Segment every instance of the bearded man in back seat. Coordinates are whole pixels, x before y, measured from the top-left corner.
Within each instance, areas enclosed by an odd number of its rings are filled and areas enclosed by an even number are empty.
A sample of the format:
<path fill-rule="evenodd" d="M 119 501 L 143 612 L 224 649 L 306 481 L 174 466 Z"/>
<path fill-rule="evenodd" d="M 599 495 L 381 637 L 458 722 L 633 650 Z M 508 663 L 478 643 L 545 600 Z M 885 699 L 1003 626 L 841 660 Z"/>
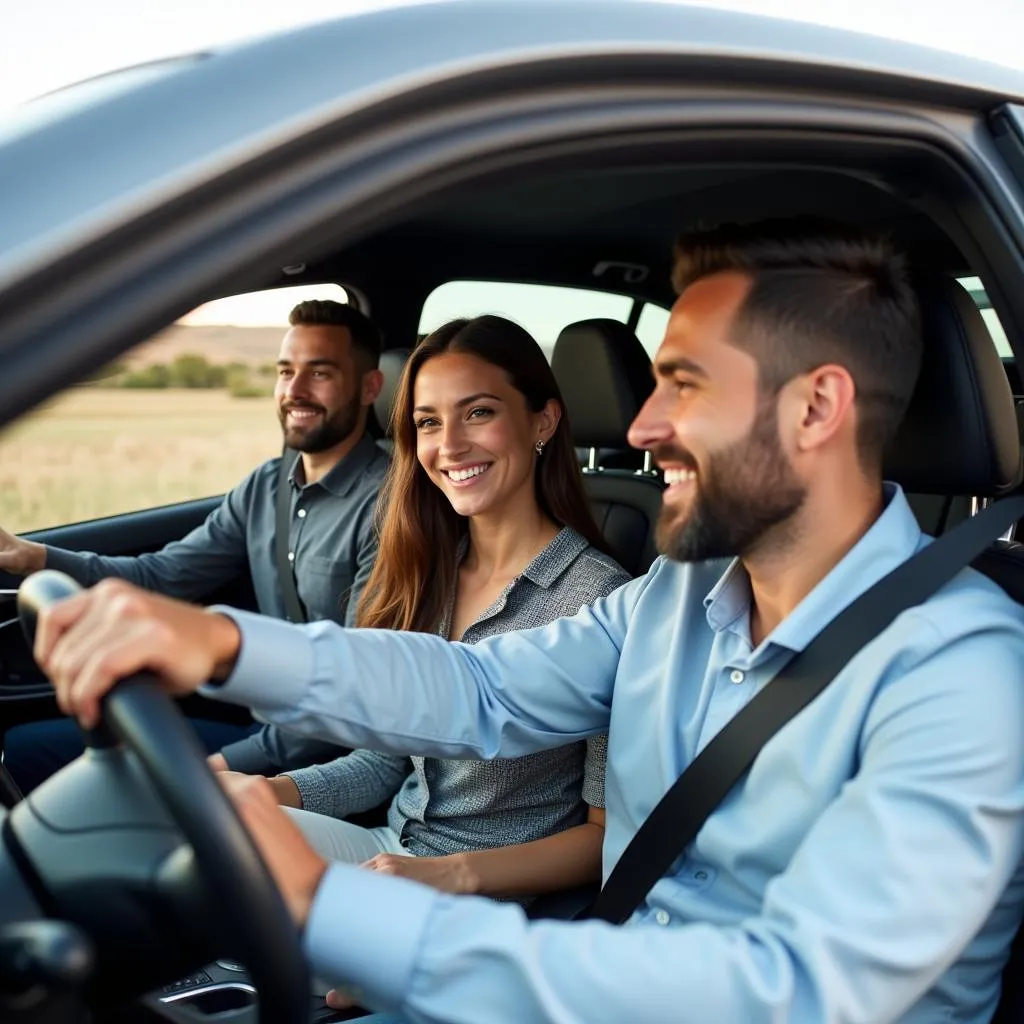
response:
<path fill-rule="evenodd" d="M 277 364 L 276 405 L 286 447 L 299 453 L 286 483 L 290 490 L 290 550 L 298 597 L 308 618 L 352 622 L 361 590 L 373 567 L 378 547 L 373 510 L 389 460 L 367 431 L 368 411 L 382 388 L 380 330 L 355 307 L 328 300 L 307 300 L 292 308 Z M 109 576 L 126 579 L 159 593 L 190 600 L 200 599 L 240 576 L 251 576 L 260 613 L 285 618 L 286 607 L 275 564 L 275 509 L 281 459 L 275 458 L 260 465 L 230 492 L 198 528 L 156 552 L 133 557 L 109 557 L 46 546 L 0 531 L 0 570 L 24 575 L 45 567 L 62 570 L 86 586 Z M 345 752 L 336 745 L 293 735 L 274 726 L 256 728 L 197 718 L 192 722 L 216 769 L 268 775 L 332 759 Z M 35 723 L 9 729 L 4 738 L 4 764 L 25 794 L 83 751 L 83 740 L 71 721 L 61 720 Z"/>

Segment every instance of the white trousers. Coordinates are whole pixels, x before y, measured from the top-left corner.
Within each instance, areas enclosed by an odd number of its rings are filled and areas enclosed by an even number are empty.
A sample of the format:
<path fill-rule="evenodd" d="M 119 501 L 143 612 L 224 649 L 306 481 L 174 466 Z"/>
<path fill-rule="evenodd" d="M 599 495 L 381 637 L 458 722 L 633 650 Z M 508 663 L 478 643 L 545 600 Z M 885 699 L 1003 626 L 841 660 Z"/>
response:
<path fill-rule="evenodd" d="M 286 811 L 304 834 L 307 840 L 320 856 L 330 861 L 358 864 L 366 862 L 378 854 L 383 853 L 412 856 L 401 844 L 398 834 L 388 826 L 367 829 L 344 820 L 292 808 L 284 807 Z"/>

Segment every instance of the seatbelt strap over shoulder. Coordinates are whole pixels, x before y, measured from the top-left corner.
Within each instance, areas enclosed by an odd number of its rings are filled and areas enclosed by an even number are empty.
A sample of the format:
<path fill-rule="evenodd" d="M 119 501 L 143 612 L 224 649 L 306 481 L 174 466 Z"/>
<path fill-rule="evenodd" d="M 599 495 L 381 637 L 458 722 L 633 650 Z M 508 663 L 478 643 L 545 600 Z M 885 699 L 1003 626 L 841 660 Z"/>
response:
<path fill-rule="evenodd" d="M 907 609 L 923 603 L 1024 516 L 1024 497 L 1014 497 L 997 503 L 961 523 L 911 557 L 861 595 L 825 627 L 708 743 L 672 786 L 638 830 L 613 869 L 592 910 L 591 916 L 614 923 L 623 923 L 643 903 L 651 889 L 697 837 L 705 822 L 747 771 L 768 741 L 828 686 L 850 660 Z"/>
<path fill-rule="evenodd" d="M 285 448 L 282 452 L 278 471 L 275 510 L 275 557 L 278 579 L 288 620 L 297 623 L 307 622 L 307 615 L 296 588 L 293 562 L 289 559 L 291 508 L 291 474 L 300 456 L 298 452 Z"/>

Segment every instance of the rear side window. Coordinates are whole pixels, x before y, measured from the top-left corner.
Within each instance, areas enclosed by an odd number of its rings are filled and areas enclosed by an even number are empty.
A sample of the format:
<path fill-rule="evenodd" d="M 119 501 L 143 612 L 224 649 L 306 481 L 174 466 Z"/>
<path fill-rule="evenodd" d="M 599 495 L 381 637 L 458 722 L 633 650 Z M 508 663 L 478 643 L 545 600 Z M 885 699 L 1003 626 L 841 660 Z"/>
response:
<path fill-rule="evenodd" d="M 636 333 L 648 354 L 652 359 L 663 341 L 670 315 L 670 311 L 651 303 L 645 303 L 641 312 L 637 326 Z"/>
<path fill-rule="evenodd" d="M 281 451 L 281 432 L 272 395 L 276 377 L 276 360 L 292 306 L 305 299 L 349 300 L 343 288 L 334 284 L 278 289 L 230 297 L 203 305 L 82 383 L 70 388 L 0 434 L 0 527 L 17 533 L 69 524 L 224 493 L 260 463 Z"/>
<path fill-rule="evenodd" d="M 1005 359 L 1013 359 L 1013 353 L 1004 329 L 997 315 L 994 310 L 980 279 L 976 277 L 958 278 L 960 284 L 967 290 L 979 308 L 1000 356 Z"/>
<path fill-rule="evenodd" d="M 632 298 L 600 291 L 512 282 L 452 281 L 441 285 L 431 293 L 424 304 L 419 326 L 419 336 L 428 334 L 451 320 L 489 314 L 501 315 L 516 322 L 529 332 L 540 345 L 549 360 L 559 334 L 566 326 L 586 319 L 605 318 L 627 323 L 635 302 Z"/>

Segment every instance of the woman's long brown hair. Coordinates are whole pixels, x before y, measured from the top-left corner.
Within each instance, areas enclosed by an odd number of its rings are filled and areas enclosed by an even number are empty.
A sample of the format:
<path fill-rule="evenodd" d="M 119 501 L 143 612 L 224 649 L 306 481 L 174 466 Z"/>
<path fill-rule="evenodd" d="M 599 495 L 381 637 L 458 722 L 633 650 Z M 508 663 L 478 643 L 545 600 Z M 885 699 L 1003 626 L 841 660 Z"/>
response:
<path fill-rule="evenodd" d="M 470 354 L 504 370 L 533 413 L 540 412 L 549 400 L 558 401 L 562 412 L 557 429 L 537 461 L 535 476 L 537 501 L 542 511 L 559 526 L 570 526 L 600 550 L 609 551 L 587 502 L 567 414 L 553 373 L 539 345 L 523 328 L 504 318 L 491 315 L 452 321 L 429 335 L 414 349 L 404 367 L 392 412 L 393 458 L 378 500 L 379 552 L 356 611 L 359 626 L 429 632 L 437 629 L 456 586 L 458 545 L 468 531 L 467 520 L 456 513 L 443 493 L 430 480 L 417 459 L 413 404 L 417 374 L 428 360 L 444 352 Z"/>

